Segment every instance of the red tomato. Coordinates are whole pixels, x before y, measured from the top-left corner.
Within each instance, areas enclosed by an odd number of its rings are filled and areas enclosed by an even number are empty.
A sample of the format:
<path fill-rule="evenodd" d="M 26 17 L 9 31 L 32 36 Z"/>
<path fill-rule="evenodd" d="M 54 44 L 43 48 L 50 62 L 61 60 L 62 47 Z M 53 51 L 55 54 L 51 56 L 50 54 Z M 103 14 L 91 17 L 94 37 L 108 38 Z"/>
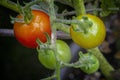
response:
<path fill-rule="evenodd" d="M 45 13 L 41 11 L 37 10 L 32 10 L 32 13 L 33 17 L 30 22 L 29 24 L 24 23 L 20 22 L 15 22 L 14 25 L 14 34 L 17 40 L 24 46 L 30 48 L 36 48 L 37 46 L 36 39 L 39 38 L 42 42 L 46 42 L 47 40 L 45 34 L 44 34 L 45 32 L 48 33 L 49 36 L 51 36 L 51 32 L 50 21 L 49 16 Z M 22 18 L 22 15 L 18 15 L 17 18 L 20 18 L 18 19 Z"/>

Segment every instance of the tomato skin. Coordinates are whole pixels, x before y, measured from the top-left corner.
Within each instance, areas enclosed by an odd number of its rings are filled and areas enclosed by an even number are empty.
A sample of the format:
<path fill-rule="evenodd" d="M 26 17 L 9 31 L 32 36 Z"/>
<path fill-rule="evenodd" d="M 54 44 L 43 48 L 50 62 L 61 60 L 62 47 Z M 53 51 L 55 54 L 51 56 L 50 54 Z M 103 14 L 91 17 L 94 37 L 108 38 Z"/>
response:
<path fill-rule="evenodd" d="M 88 74 L 91 74 L 95 72 L 99 69 L 99 61 L 94 55 L 90 55 L 87 53 L 88 54 L 84 54 L 84 56 L 88 57 L 93 61 L 94 61 L 93 65 L 92 63 L 91 66 L 80 67 L 80 69 L 84 72 Z"/>
<path fill-rule="evenodd" d="M 51 50 L 46 50 L 46 54 L 45 52 L 38 51 L 38 59 L 42 65 L 44 65 L 46 68 L 51 69 L 55 69 L 56 61 L 56 59 L 53 51 Z M 57 53 L 56 54 L 61 61 L 67 63 L 71 60 L 71 52 L 69 47 L 65 42 L 61 40 L 57 40 L 56 43 L 57 49 Z"/>
<path fill-rule="evenodd" d="M 45 35 L 44 32 L 48 33 L 49 36 L 51 36 L 51 32 L 50 23 L 49 16 L 45 13 L 41 11 L 37 10 L 32 10 L 32 13 L 33 17 L 29 24 L 24 23 L 20 22 L 15 22 L 14 25 L 14 34 L 17 40 L 24 46 L 28 48 L 36 48 L 37 46 L 36 39 L 39 38 L 42 42 L 46 42 L 46 40 L 47 40 Z M 18 15 L 17 18 L 22 18 L 22 16 L 20 15 Z"/>
<path fill-rule="evenodd" d="M 85 15 L 81 15 L 77 17 L 78 20 L 83 21 L 82 17 L 85 16 L 87 16 L 89 21 L 90 21 L 94 24 L 88 28 L 87 29 L 88 32 L 87 33 L 74 31 L 72 28 L 72 25 L 70 28 L 70 34 L 73 41 L 81 47 L 86 49 L 93 48 L 98 46 L 104 41 L 106 33 L 106 31 L 104 23 L 101 21 L 103 20 L 101 20 L 96 16 L 88 14 L 83 14 Z M 75 24 L 73 24 L 73 26 L 78 26 Z"/>

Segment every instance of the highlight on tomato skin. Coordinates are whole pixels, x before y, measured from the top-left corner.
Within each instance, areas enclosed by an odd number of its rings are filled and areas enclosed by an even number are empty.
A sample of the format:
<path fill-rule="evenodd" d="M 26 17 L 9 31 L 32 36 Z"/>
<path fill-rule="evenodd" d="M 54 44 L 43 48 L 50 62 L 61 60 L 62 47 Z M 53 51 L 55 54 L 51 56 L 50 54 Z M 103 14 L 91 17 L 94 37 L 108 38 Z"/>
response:
<path fill-rule="evenodd" d="M 88 18 L 88 20 L 92 22 L 92 26 L 88 27 L 86 27 L 87 33 L 82 32 L 73 30 L 72 26 L 73 28 L 74 25 L 74 27 L 78 25 L 76 24 L 72 24 L 72 25 L 70 28 L 70 34 L 73 41 L 78 45 L 83 48 L 87 49 L 94 48 L 98 46 L 104 41 L 106 34 L 106 29 L 104 24 L 102 20 L 96 16 L 89 14 L 83 14 L 85 15 L 81 15 L 77 17 L 78 20 L 83 21 L 83 16 L 89 17 Z"/>
<path fill-rule="evenodd" d="M 24 46 L 28 48 L 36 48 L 38 46 L 36 42 L 37 37 L 38 38 L 43 42 L 45 43 L 47 40 L 45 34 L 44 35 L 45 31 L 51 38 L 51 31 L 50 20 L 48 14 L 45 13 L 45 12 L 38 10 L 32 10 L 32 13 L 33 17 L 31 21 L 29 21 L 31 22 L 27 24 L 22 22 L 15 22 L 14 25 L 14 33 L 15 37 L 18 41 L 20 43 Z M 19 19 L 23 17 L 20 15 L 18 15 L 17 18 L 19 18 Z"/>

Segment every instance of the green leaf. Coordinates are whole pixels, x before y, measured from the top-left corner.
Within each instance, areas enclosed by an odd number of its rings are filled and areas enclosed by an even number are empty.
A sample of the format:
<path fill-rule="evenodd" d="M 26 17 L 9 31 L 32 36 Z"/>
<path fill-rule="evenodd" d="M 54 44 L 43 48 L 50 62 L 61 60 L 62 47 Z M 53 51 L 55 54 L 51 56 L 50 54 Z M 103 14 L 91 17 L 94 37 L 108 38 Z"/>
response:
<path fill-rule="evenodd" d="M 107 16 L 113 12 L 113 11 L 110 10 L 110 8 L 116 8 L 115 1 L 113 0 L 101 0 L 101 4 L 102 12 L 101 10 L 100 16 L 104 17 Z"/>

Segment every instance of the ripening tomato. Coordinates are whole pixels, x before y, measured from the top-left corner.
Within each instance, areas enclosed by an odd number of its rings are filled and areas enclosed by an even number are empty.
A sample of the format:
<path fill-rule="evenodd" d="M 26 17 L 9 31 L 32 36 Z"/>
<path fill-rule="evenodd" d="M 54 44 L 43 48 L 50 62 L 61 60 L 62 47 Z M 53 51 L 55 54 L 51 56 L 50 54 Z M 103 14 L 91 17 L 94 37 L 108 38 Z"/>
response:
<path fill-rule="evenodd" d="M 45 32 L 48 33 L 49 36 L 51 36 L 51 32 L 50 21 L 49 16 L 45 13 L 41 11 L 37 10 L 32 10 L 32 13 L 33 17 L 30 22 L 31 23 L 26 24 L 26 23 L 19 22 L 15 22 L 14 25 L 14 34 L 17 40 L 24 46 L 30 48 L 36 48 L 37 46 L 36 39 L 39 38 L 42 42 L 46 42 L 47 40 L 45 34 L 44 34 Z M 22 18 L 22 15 L 18 15 L 17 18 L 20 18 L 18 19 Z"/>
<path fill-rule="evenodd" d="M 92 21 L 92 26 L 86 27 L 87 32 L 86 33 L 82 31 L 77 31 L 73 30 L 72 26 L 79 26 L 77 24 L 73 24 L 70 28 L 70 34 L 73 41 L 81 47 L 86 49 L 93 48 L 98 46 L 102 43 L 105 38 L 106 32 L 105 26 L 102 20 L 96 16 L 88 14 L 83 14 L 85 15 L 81 15 L 77 17 L 77 19 L 83 22 L 84 21 L 83 18 L 84 16 L 88 17 L 88 19 L 91 23 Z"/>
<path fill-rule="evenodd" d="M 43 50 L 37 50 L 38 52 L 38 58 L 41 64 L 45 66 L 46 68 L 51 69 L 55 69 L 56 65 L 56 60 L 55 55 L 53 51 L 53 50 L 46 49 L 45 51 Z M 71 59 L 71 51 L 69 47 L 65 42 L 61 40 L 57 40 L 56 43 L 57 52 L 56 55 L 59 59 L 60 60 L 63 62 L 68 63 Z"/>

